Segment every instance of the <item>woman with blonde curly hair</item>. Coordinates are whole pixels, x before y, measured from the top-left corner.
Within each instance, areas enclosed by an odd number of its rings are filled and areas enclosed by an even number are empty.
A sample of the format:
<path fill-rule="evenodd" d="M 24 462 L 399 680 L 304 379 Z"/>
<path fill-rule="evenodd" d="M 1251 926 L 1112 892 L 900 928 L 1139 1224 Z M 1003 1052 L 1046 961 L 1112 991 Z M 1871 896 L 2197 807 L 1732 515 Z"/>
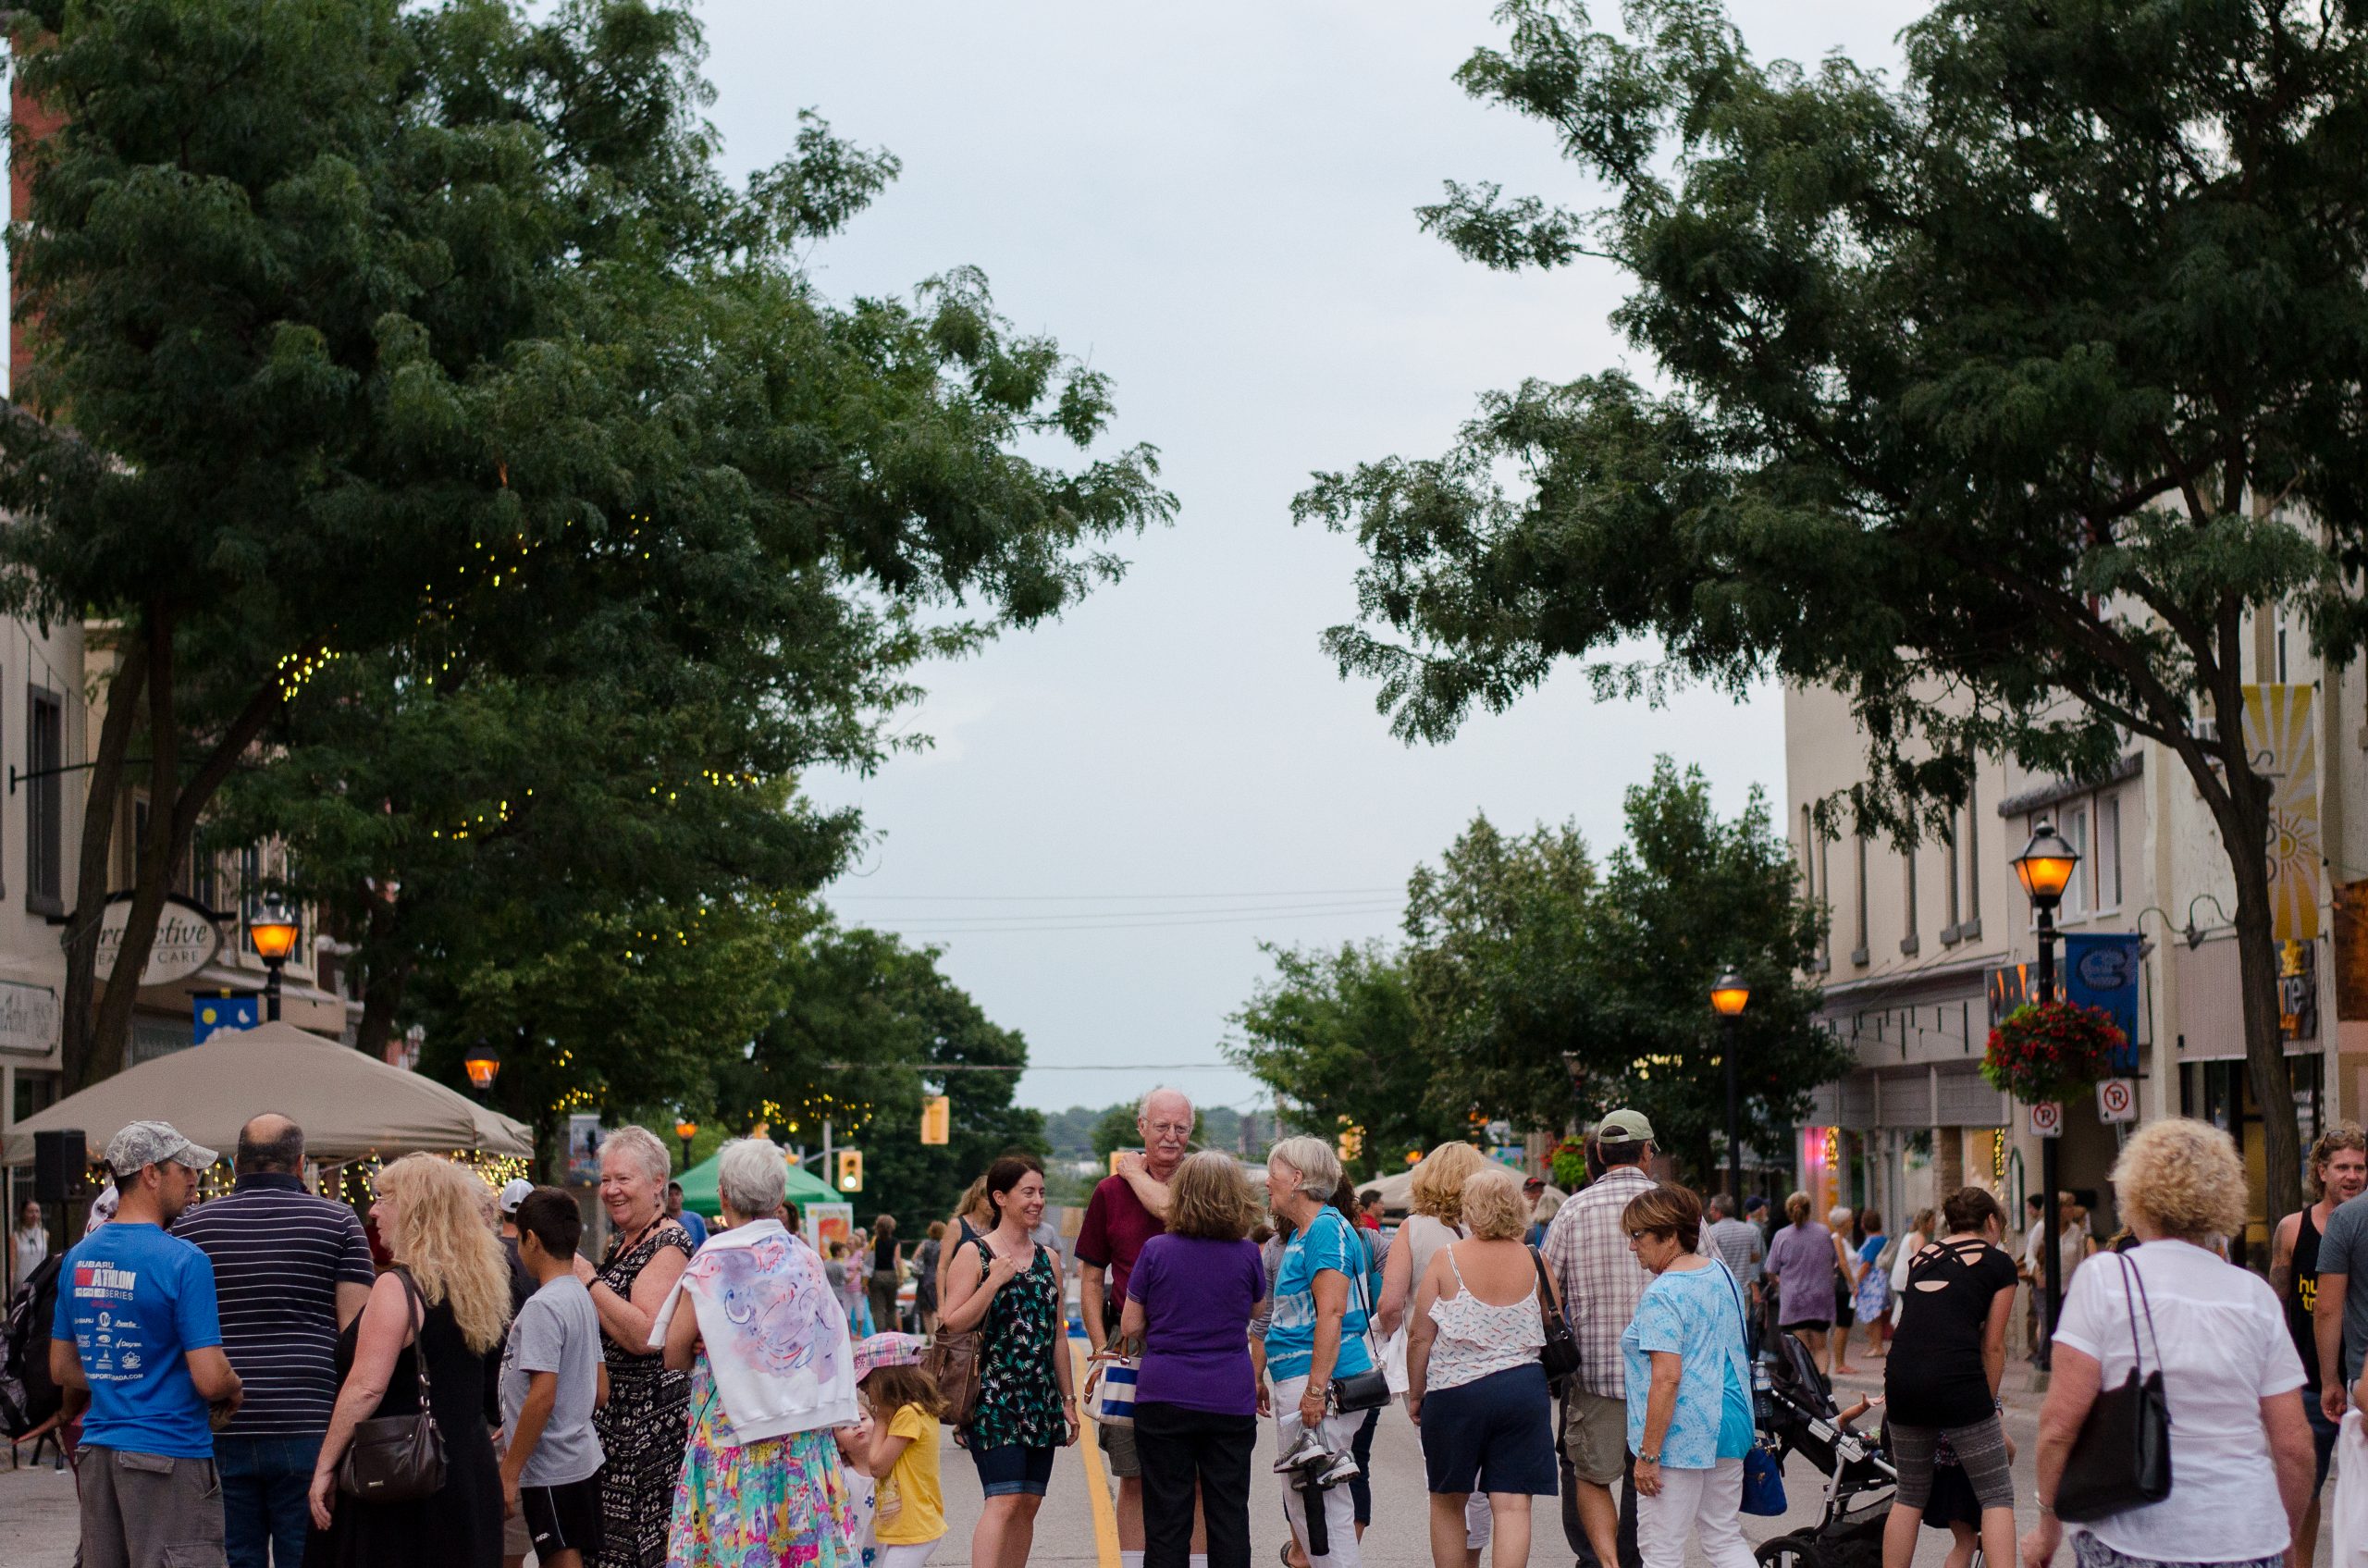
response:
<path fill-rule="evenodd" d="M 1396 1334 L 1405 1322 L 1408 1305 L 1437 1250 L 1467 1235 L 1462 1224 L 1462 1192 L 1466 1179 L 1490 1163 L 1475 1145 L 1459 1141 L 1441 1143 L 1415 1166 L 1411 1189 L 1409 1219 L 1399 1227 L 1384 1264 L 1382 1290 L 1375 1307 L 1375 1327 L 1384 1335 Z"/>
<path fill-rule="evenodd" d="M 311 1568 L 495 1568 L 501 1555 L 503 1501 L 497 1463 L 484 1415 L 487 1355 L 500 1341 L 512 1310 L 508 1266 L 499 1240 L 481 1216 L 482 1180 L 466 1167 L 433 1155 L 415 1153 L 379 1171 L 371 1217 L 394 1263 L 376 1282 L 364 1309 L 340 1336 L 336 1355 L 341 1386 L 312 1479 L 309 1502 L 316 1530 L 305 1552 Z M 336 1475 L 360 1421 L 417 1413 L 423 1386 L 443 1446 L 446 1477 L 436 1494 L 412 1501 L 371 1502 L 337 1495 Z"/>
<path fill-rule="evenodd" d="M 2141 1244 L 2082 1267 L 2066 1295 L 2053 1345 L 2053 1380 L 2040 1420 L 2037 1454 L 2039 1524 L 2020 1543 L 2025 1568 L 2046 1568 L 2061 1544 L 2062 1527 L 2053 1507 L 2075 1440 L 2102 1388 L 2120 1388 L 2140 1362 L 2149 1377 L 2159 1371 L 2169 1409 L 2172 1488 L 2163 1500 L 2084 1521 L 2072 1543 L 2082 1568 L 2140 1568 L 2152 1563 L 2266 1564 L 2278 1562 L 2292 1543 L 2315 1468 L 2312 1438 L 2294 1392 L 2305 1378 L 2275 1295 L 2262 1278 L 2221 1261 L 2212 1244 L 2241 1234 L 2247 1217 L 2245 1168 L 2229 1135 L 2200 1120 L 2174 1118 L 2147 1125 L 2131 1137 L 2111 1171 L 2120 1213 Z"/>

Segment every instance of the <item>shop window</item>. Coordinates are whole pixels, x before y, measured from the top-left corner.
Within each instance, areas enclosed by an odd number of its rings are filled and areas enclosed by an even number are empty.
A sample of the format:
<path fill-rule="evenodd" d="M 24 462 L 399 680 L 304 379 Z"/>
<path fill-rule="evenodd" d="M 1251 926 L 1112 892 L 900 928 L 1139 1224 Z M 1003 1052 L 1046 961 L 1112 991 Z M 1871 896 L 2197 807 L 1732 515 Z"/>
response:
<path fill-rule="evenodd" d="M 31 911 L 49 915 L 63 914 L 63 803 L 64 786 L 63 700 L 57 694 L 37 687 L 30 691 L 26 750 L 26 903 Z"/>
<path fill-rule="evenodd" d="M 2270 1222 L 2265 1212 L 2266 1176 L 2259 1103 L 2253 1098 L 2248 1064 L 2242 1059 L 2181 1063 L 2179 1072 L 2181 1115 L 2205 1120 L 2227 1132 L 2236 1142 L 2246 1172 L 2248 1216 L 2243 1246 L 2236 1260 L 2259 1270 L 2267 1268 Z M 2305 1151 L 2317 1135 L 2325 1118 L 2325 1057 L 2316 1054 L 2288 1056 L 2284 1058 L 2289 1074 L 2300 1142 Z"/>

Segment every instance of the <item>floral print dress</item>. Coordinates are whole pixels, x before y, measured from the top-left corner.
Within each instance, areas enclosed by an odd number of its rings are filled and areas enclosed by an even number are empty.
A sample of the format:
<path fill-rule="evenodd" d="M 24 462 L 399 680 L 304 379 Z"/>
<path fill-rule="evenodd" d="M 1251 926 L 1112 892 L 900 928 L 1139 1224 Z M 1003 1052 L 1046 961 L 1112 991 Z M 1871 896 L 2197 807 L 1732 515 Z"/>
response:
<path fill-rule="evenodd" d="M 1061 1277 L 1046 1248 L 1038 1245 L 1029 1268 L 1007 1281 L 993 1298 L 983 1326 L 979 1397 L 967 1444 L 973 1451 L 1002 1447 L 1056 1448 L 1067 1441 L 1066 1409 L 1052 1358 L 1060 1349 Z M 993 1262 L 991 1247 L 979 1240 L 982 1271 Z"/>
<path fill-rule="evenodd" d="M 691 1423 L 682 1472 L 674 1492 L 667 1568 L 855 1568 L 861 1562 L 856 1512 L 831 1430 L 821 1428 L 746 1444 L 737 1443 L 717 1393 L 707 1353 L 699 1352 L 691 1375 Z"/>

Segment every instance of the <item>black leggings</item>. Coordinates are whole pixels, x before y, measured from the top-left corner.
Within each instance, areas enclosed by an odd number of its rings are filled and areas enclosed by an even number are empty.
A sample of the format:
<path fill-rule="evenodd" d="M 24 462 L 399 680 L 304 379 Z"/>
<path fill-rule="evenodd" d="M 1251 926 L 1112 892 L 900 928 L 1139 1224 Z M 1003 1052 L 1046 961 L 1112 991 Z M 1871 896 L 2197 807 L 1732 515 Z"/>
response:
<path fill-rule="evenodd" d="M 1249 1505 L 1252 1457 L 1257 1437 L 1257 1417 L 1199 1411 L 1165 1401 L 1138 1401 L 1133 1414 L 1142 1491 L 1146 1568 L 1189 1568 L 1196 1483 L 1206 1530 L 1209 1568 L 1251 1568 Z"/>

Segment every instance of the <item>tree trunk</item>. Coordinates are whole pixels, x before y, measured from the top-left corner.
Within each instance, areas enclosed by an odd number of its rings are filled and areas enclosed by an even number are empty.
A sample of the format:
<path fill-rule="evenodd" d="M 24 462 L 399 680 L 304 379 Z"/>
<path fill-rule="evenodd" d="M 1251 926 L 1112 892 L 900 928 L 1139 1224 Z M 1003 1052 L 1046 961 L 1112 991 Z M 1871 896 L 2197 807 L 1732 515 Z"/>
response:
<path fill-rule="evenodd" d="M 2202 792 L 2214 813 L 2234 876 L 2237 900 L 2233 921 L 2236 930 L 2248 1077 L 2258 1108 L 2263 1146 L 2266 1216 L 2271 1221 L 2302 1207 L 2299 1125 L 2279 1019 L 2279 952 L 2275 939 L 2267 859 L 2271 825 L 2269 782 L 2253 772 L 2246 761 L 2241 696 L 2217 703 L 2225 786 Z"/>
<path fill-rule="evenodd" d="M 358 1030 L 357 1049 L 382 1061 L 394 1034 L 399 1011 L 413 965 L 412 955 L 391 956 L 397 917 L 391 902 L 379 890 L 372 889 L 366 920 L 365 980 L 364 989 L 364 1012 Z"/>
<path fill-rule="evenodd" d="M 152 606 L 145 619 L 148 710 L 151 750 L 149 821 L 139 847 L 137 873 L 123 938 L 99 1002 L 88 1067 L 91 1082 L 108 1077 L 122 1068 L 139 983 L 170 884 L 176 856 L 174 823 L 179 795 L 179 733 L 175 701 L 171 617 L 161 607 Z"/>
<path fill-rule="evenodd" d="M 66 1093 L 75 1093 L 105 1075 L 93 1073 L 95 965 L 97 937 L 111 890 L 108 870 L 124 768 L 144 688 L 147 668 L 146 642 L 134 623 L 119 649 L 117 667 L 108 684 L 108 705 L 88 784 L 74 891 L 75 904 L 62 935 L 67 968 L 62 1014 L 62 1064 Z"/>

